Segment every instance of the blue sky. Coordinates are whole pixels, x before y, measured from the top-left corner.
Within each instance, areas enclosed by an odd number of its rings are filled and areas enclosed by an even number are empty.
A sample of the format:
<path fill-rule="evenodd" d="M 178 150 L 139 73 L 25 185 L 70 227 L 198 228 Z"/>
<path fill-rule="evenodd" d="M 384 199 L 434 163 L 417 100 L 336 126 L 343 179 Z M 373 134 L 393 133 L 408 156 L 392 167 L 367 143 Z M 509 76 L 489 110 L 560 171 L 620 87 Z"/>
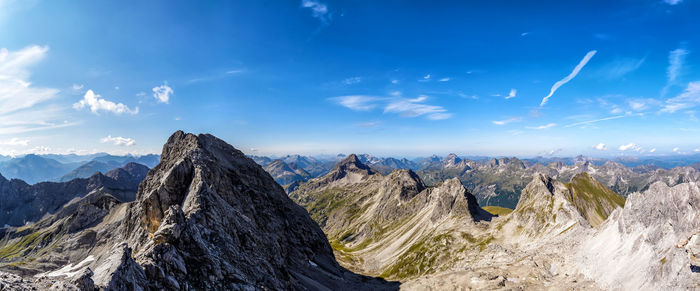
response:
<path fill-rule="evenodd" d="M 696 112 L 700 103 L 700 36 L 697 19 L 700 11 L 699 1 L 539 1 L 535 4 L 515 1 L 287 1 L 26 1 L 0 0 L 0 133 L 0 154 L 89 152 L 156 153 L 174 130 L 214 133 L 248 154 L 324 154 L 364 152 L 385 156 L 415 156 L 453 152 L 466 155 L 564 156 L 581 154 L 595 156 L 689 154 L 700 148 L 700 124 Z"/>

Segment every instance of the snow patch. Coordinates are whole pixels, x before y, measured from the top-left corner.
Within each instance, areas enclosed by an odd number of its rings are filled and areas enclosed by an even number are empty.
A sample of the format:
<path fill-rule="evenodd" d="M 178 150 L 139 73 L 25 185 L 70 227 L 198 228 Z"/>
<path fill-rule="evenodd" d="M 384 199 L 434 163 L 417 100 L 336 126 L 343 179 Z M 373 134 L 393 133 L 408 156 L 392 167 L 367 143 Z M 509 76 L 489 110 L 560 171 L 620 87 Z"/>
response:
<path fill-rule="evenodd" d="M 85 265 L 95 260 L 95 258 L 91 255 L 90 255 L 76 265 L 70 264 L 66 265 L 60 269 L 45 273 L 41 273 L 34 276 L 38 278 L 41 277 L 60 277 L 58 276 L 72 277 L 80 273 Z"/>

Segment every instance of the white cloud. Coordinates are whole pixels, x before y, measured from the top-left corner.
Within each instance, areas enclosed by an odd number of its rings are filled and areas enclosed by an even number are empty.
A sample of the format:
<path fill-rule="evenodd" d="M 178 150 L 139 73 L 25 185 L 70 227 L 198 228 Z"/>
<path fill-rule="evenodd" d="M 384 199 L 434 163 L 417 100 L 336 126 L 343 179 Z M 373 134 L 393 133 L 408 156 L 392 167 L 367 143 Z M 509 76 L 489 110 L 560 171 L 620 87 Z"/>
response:
<path fill-rule="evenodd" d="M 346 85 L 350 85 L 359 83 L 363 80 L 362 79 L 361 77 L 351 77 L 343 80 L 342 83 Z"/>
<path fill-rule="evenodd" d="M 448 114 L 446 109 L 440 106 L 424 104 L 423 102 L 429 97 L 422 95 L 413 99 L 399 98 L 393 99 L 385 106 L 384 112 L 398 113 L 402 116 L 409 117 L 416 117 L 425 115 L 427 119 L 436 120 L 441 120 L 450 118 L 453 114 L 449 113 Z"/>
<path fill-rule="evenodd" d="M 131 138 L 119 137 L 113 137 L 109 135 L 106 137 L 99 140 L 103 143 L 111 143 L 118 146 L 125 146 L 129 147 L 134 145 L 136 144 L 135 140 Z"/>
<path fill-rule="evenodd" d="M 339 104 L 343 106 L 352 110 L 359 111 L 367 111 L 372 109 L 377 106 L 376 101 L 381 99 L 373 96 L 359 95 L 352 95 L 350 96 L 343 96 L 332 98 L 330 99 L 335 101 Z"/>
<path fill-rule="evenodd" d="M 442 78 L 438 81 L 441 82 L 446 82 L 451 80 L 451 78 L 445 77 L 447 78 Z"/>
<path fill-rule="evenodd" d="M 633 99 L 627 100 L 627 102 L 630 108 L 634 111 L 640 111 L 648 109 L 652 106 L 656 106 L 659 105 L 659 101 L 655 99 L 647 98 L 649 99 Z"/>
<path fill-rule="evenodd" d="M 614 116 L 603 118 L 593 120 L 589 120 L 575 123 L 564 126 L 566 127 L 571 127 L 580 125 L 584 125 L 596 123 L 602 121 L 617 119 L 626 117 L 626 115 L 617 115 L 619 116 Z"/>
<path fill-rule="evenodd" d="M 591 51 L 589 51 L 579 63 L 568 76 L 557 82 L 553 85 L 548 95 L 542 99 L 540 106 L 544 106 L 548 101 L 549 98 L 555 93 L 558 88 L 572 80 L 587 63 L 596 53 L 596 49 Z"/>
<path fill-rule="evenodd" d="M 514 117 L 503 120 L 499 120 L 493 121 L 491 122 L 495 125 L 505 125 L 510 123 L 522 121 L 520 117 Z"/>
<path fill-rule="evenodd" d="M 153 97 L 157 99 L 159 103 L 169 103 L 170 96 L 174 93 L 173 89 L 167 85 L 167 83 L 160 86 L 155 87 L 152 89 L 153 93 Z"/>
<path fill-rule="evenodd" d="M 48 101 L 56 98 L 59 90 L 52 88 L 44 88 L 33 86 L 29 79 L 31 75 L 29 68 L 44 59 L 48 53 L 49 48 L 45 46 L 29 46 L 17 51 L 10 51 L 4 48 L 0 49 L 0 134 L 15 134 L 56 128 L 74 125 L 76 123 L 64 121 L 71 116 L 67 114 L 62 109 Z"/>
<path fill-rule="evenodd" d="M 548 156 L 552 156 L 562 151 L 564 149 L 558 148 L 560 149 L 556 149 L 550 150 L 547 154 Z"/>
<path fill-rule="evenodd" d="M 511 89 L 509 93 L 505 98 L 506 99 L 510 99 L 516 97 L 517 91 L 516 89 Z"/>
<path fill-rule="evenodd" d="M 664 2 L 670 5 L 676 5 L 682 2 L 682 0 L 664 0 Z"/>
<path fill-rule="evenodd" d="M 125 114 L 131 114 L 133 115 L 138 114 L 138 107 L 132 110 L 125 105 L 121 103 L 117 103 L 103 99 L 100 95 L 96 94 L 91 90 L 88 90 L 85 94 L 82 100 L 78 102 L 73 104 L 73 108 L 80 110 L 86 107 L 89 107 L 90 111 L 95 114 L 99 114 L 99 111 L 104 111 L 111 112 L 118 115 Z"/>
<path fill-rule="evenodd" d="M 390 83 L 394 84 L 398 84 L 400 82 L 398 80 L 394 79 L 390 81 L 392 82 Z"/>
<path fill-rule="evenodd" d="M 650 153 L 654 153 L 656 150 L 656 148 L 651 148 L 653 149 L 649 150 Z"/>
<path fill-rule="evenodd" d="M 605 144 L 604 143 L 600 143 L 598 144 L 593 146 L 593 148 L 595 148 L 597 150 L 603 151 L 607 150 L 607 148 Z"/>
<path fill-rule="evenodd" d="M 605 78 L 610 79 L 616 79 L 622 77 L 627 74 L 636 70 L 646 61 L 646 57 L 638 59 L 634 58 L 624 58 L 618 59 L 604 66 L 597 72 Z"/>
<path fill-rule="evenodd" d="M 525 128 L 529 128 L 527 129 L 541 130 L 548 129 L 556 126 L 556 123 L 549 123 L 549 124 L 538 126 L 533 127 L 529 126 Z"/>
<path fill-rule="evenodd" d="M 680 148 L 678 147 L 676 147 L 671 150 L 676 153 L 681 153 L 680 150 Z"/>
<path fill-rule="evenodd" d="M 522 38 L 523 37 L 526 36 L 530 34 L 530 32 L 524 32 L 520 34 Z"/>
<path fill-rule="evenodd" d="M 462 92 L 457 92 L 457 95 L 462 98 L 469 99 L 478 99 L 478 96 L 476 95 L 468 95 Z"/>
<path fill-rule="evenodd" d="M 446 109 L 440 106 L 426 104 L 424 103 L 428 98 L 428 96 L 422 95 L 412 99 L 400 97 L 400 91 L 392 92 L 392 97 L 379 97 L 363 95 L 356 95 L 335 97 L 329 99 L 349 109 L 357 111 L 368 111 L 380 106 L 384 106 L 384 113 L 396 113 L 404 117 L 413 117 L 424 116 L 428 119 L 433 120 L 441 120 L 450 118 L 452 114 L 448 113 Z"/>
<path fill-rule="evenodd" d="M 4 48 L 0 49 L 0 114 L 4 114 L 24 109 L 30 108 L 40 103 L 54 98 L 59 91 L 56 89 L 32 87 L 28 79 L 30 75 L 28 68 L 42 60 L 48 52 L 48 47 L 30 46 L 21 50 L 11 52 Z"/>
<path fill-rule="evenodd" d="M 697 106 L 700 102 L 700 81 L 696 81 L 694 82 L 690 82 L 684 92 L 673 98 L 667 99 L 665 103 L 666 103 L 661 110 L 660 112 L 673 113 L 679 110 L 690 108 Z"/>
<path fill-rule="evenodd" d="M 14 137 L 16 138 L 11 138 L 10 140 L 0 141 L 0 145 L 15 146 L 28 146 L 29 142 L 29 140 L 27 139 L 21 139 Z"/>
<path fill-rule="evenodd" d="M 83 89 L 84 87 L 84 85 L 80 84 L 81 85 L 77 84 L 73 84 L 72 87 L 73 90 L 78 91 Z"/>
<path fill-rule="evenodd" d="M 365 122 L 358 122 L 354 124 L 359 127 L 370 128 L 378 126 L 381 123 L 378 121 L 369 121 Z"/>
<path fill-rule="evenodd" d="M 669 52 L 669 65 L 667 71 L 668 82 L 671 83 L 675 82 L 680 74 L 686 57 L 689 53 L 689 51 L 685 49 L 679 48 Z"/>
<path fill-rule="evenodd" d="M 617 148 L 621 151 L 626 151 L 630 150 L 639 152 L 640 150 L 641 152 L 641 147 L 638 145 L 634 143 L 630 143 L 625 145 L 621 145 Z"/>
<path fill-rule="evenodd" d="M 309 8 L 312 12 L 312 16 L 320 20 L 324 23 L 328 23 L 331 18 L 331 14 L 329 12 L 327 5 L 319 1 L 311 0 L 302 0 L 301 5 L 304 8 Z"/>

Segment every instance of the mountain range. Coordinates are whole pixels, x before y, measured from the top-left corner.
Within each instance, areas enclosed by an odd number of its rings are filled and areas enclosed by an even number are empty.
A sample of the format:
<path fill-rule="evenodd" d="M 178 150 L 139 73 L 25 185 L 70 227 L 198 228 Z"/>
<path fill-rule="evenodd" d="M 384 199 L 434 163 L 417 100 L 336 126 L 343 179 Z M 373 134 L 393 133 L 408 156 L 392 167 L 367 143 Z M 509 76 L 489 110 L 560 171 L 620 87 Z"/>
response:
<path fill-rule="evenodd" d="M 361 163 L 356 155 L 350 155 L 326 175 L 301 184 L 289 196 L 306 208 L 327 235 L 341 264 L 356 272 L 400 281 L 405 289 L 438 289 L 451 290 L 467 286 L 476 289 L 539 289 L 544 287 L 554 289 L 607 289 L 621 286 L 625 289 L 685 289 L 699 286 L 697 251 L 700 246 L 700 220 L 696 219 L 700 213 L 700 194 L 696 182 L 683 182 L 671 188 L 662 181 L 654 182 L 647 190 L 629 195 L 628 201 L 585 172 L 576 173 L 567 184 L 543 173 L 535 173 L 523 189 L 516 206 L 512 212 L 498 216 L 490 214 L 482 209 L 476 199 L 456 177 L 428 186 L 411 170 L 395 170 L 386 176 Z M 496 160 L 486 165 L 496 168 L 506 166 L 511 169 L 528 167 L 513 160 Z M 453 159 L 445 164 L 453 165 L 461 163 Z"/>
<path fill-rule="evenodd" d="M 129 155 L 123 156 L 117 156 L 106 154 L 98 154 L 81 156 L 79 155 L 59 155 L 55 154 L 43 155 L 28 154 L 28 155 L 0 160 L 0 174 L 9 179 L 20 179 L 30 184 L 49 181 L 63 182 L 78 178 L 86 178 L 90 177 L 97 172 L 105 173 L 113 169 L 121 167 L 131 162 L 142 164 L 149 167 L 153 167 L 158 163 L 159 155 L 152 155 L 134 156 Z"/>
<path fill-rule="evenodd" d="M 113 290 L 373 290 L 540 289 L 629 290 L 696 289 L 700 284 L 700 189 L 697 170 L 689 166 L 666 169 L 653 166 L 628 167 L 615 162 L 579 158 L 571 165 L 558 160 L 545 165 L 515 158 L 469 159 L 452 154 L 445 157 L 433 156 L 416 161 L 376 158 L 369 155 L 340 155 L 323 160 L 295 155 L 282 158 L 249 157 L 225 142 L 209 134 L 196 135 L 177 131 L 167 140 L 153 169 L 133 162 L 107 172 L 63 182 L 26 183 L 20 180 L 0 178 L 0 211 L 5 227 L 0 228 L 0 289 Z M 512 207 L 487 206 L 482 202 L 504 201 L 515 201 Z M 84 163 L 104 163 L 109 161 L 94 158 Z M 291 182 L 284 187 L 274 180 Z"/>
<path fill-rule="evenodd" d="M 386 174 L 398 169 L 411 169 L 428 185 L 434 185 L 451 178 L 458 178 L 475 196 L 480 205 L 502 207 L 512 209 L 516 206 L 521 192 L 536 173 L 543 173 L 567 183 L 577 174 L 586 172 L 615 192 L 625 197 L 631 193 L 644 190 L 657 181 L 663 181 L 671 186 L 684 182 L 697 181 L 700 177 L 699 167 L 691 165 L 681 166 L 669 169 L 651 165 L 639 165 L 632 167 L 610 160 L 589 158 L 581 156 L 570 158 L 539 158 L 522 160 L 514 157 L 506 158 L 489 158 L 469 159 L 450 154 L 445 157 L 434 156 L 413 160 L 389 158 L 380 158 L 366 154 L 355 155 L 357 159 L 379 173 Z M 328 173 L 338 161 L 346 156 L 340 155 L 324 160 L 294 155 L 285 157 L 295 165 L 295 169 L 285 170 L 271 166 L 266 168 L 280 185 L 289 185 L 294 189 L 297 185 L 297 181 L 302 182 Z M 255 157 L 256 162 L 267 165 L 273 161 L 271 158 Z M 295 161 L 301 161 L 298 165 Z"/>

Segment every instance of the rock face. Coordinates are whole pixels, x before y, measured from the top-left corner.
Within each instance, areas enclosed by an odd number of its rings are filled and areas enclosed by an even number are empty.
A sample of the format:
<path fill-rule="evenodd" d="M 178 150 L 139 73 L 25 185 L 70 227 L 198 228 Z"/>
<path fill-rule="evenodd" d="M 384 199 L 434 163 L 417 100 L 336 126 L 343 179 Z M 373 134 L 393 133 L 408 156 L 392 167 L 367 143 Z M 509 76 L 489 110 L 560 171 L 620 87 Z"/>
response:
<path fill-rule="evenodd" d="M 146 280 L 136 280 L 143 288 L 152 289 L 285 289 L 352 289 L 392 288 L 386 282 L 352 274 L 338 265 L 323 233 L 304 210 L 289 199 L 284 191 L 261 167 L 228 144 L 210 135 L 192 135 L 179 131 L 172 135 L 163 149 L 161 163 L 152 170 L 140 186 L 136 202 L 129 207 L 124 224 L 129 244 L 134 250 L 133 258 L 143 269 Z"/>
<path fill-rule="evenodd" d="M 613 211 L 609 218 L 583 243 L 576 259 L 583 273 L 590 277 L 595 278 L 606 288 L 619 288 L 634 290 L 666 290 L 697 289 L 700 284 L 700 276 L 697 259 L 700 236 L 700 187 L 694 182 L 681 184 L 670 187 L 658 181 L 643 193 L 635 193 L 629 196 L 623 208 Z"/>
<path fill-rule="evenodd" d="M 542 174 L 538 174 L 533 179 L 526 187 L 523 191 L 517 206 L 509 216 L 509 222 L 510 226 L 507 230 L 526 236 L 532 239 L 540 237 L 547 237 L 553 234 L 557 234 L 572 227 L 578 226 L 589 227 L 589 224 L 574 205 L 569 199 L 571 195 L 569 190 L 566 185 Z"/>
<path fill-rule="evenodd" d="M 46 214 L 55 212 L 72 199 L 84 196 L 89 193 L 102 187 L 121 192 L 121 202 L 133 201 L 139 183 L 144 177 L 149 168 L 133 163 L 104 175 L 99 172 L 87 179 L 76 179 L 66 182 L 44 182 L 30 185 L 20 180 L 14 179 L 9 181 L 0 175 L 0 214 L 0 225 L 20 226 L 28 222 L 36 221 Z"/>

